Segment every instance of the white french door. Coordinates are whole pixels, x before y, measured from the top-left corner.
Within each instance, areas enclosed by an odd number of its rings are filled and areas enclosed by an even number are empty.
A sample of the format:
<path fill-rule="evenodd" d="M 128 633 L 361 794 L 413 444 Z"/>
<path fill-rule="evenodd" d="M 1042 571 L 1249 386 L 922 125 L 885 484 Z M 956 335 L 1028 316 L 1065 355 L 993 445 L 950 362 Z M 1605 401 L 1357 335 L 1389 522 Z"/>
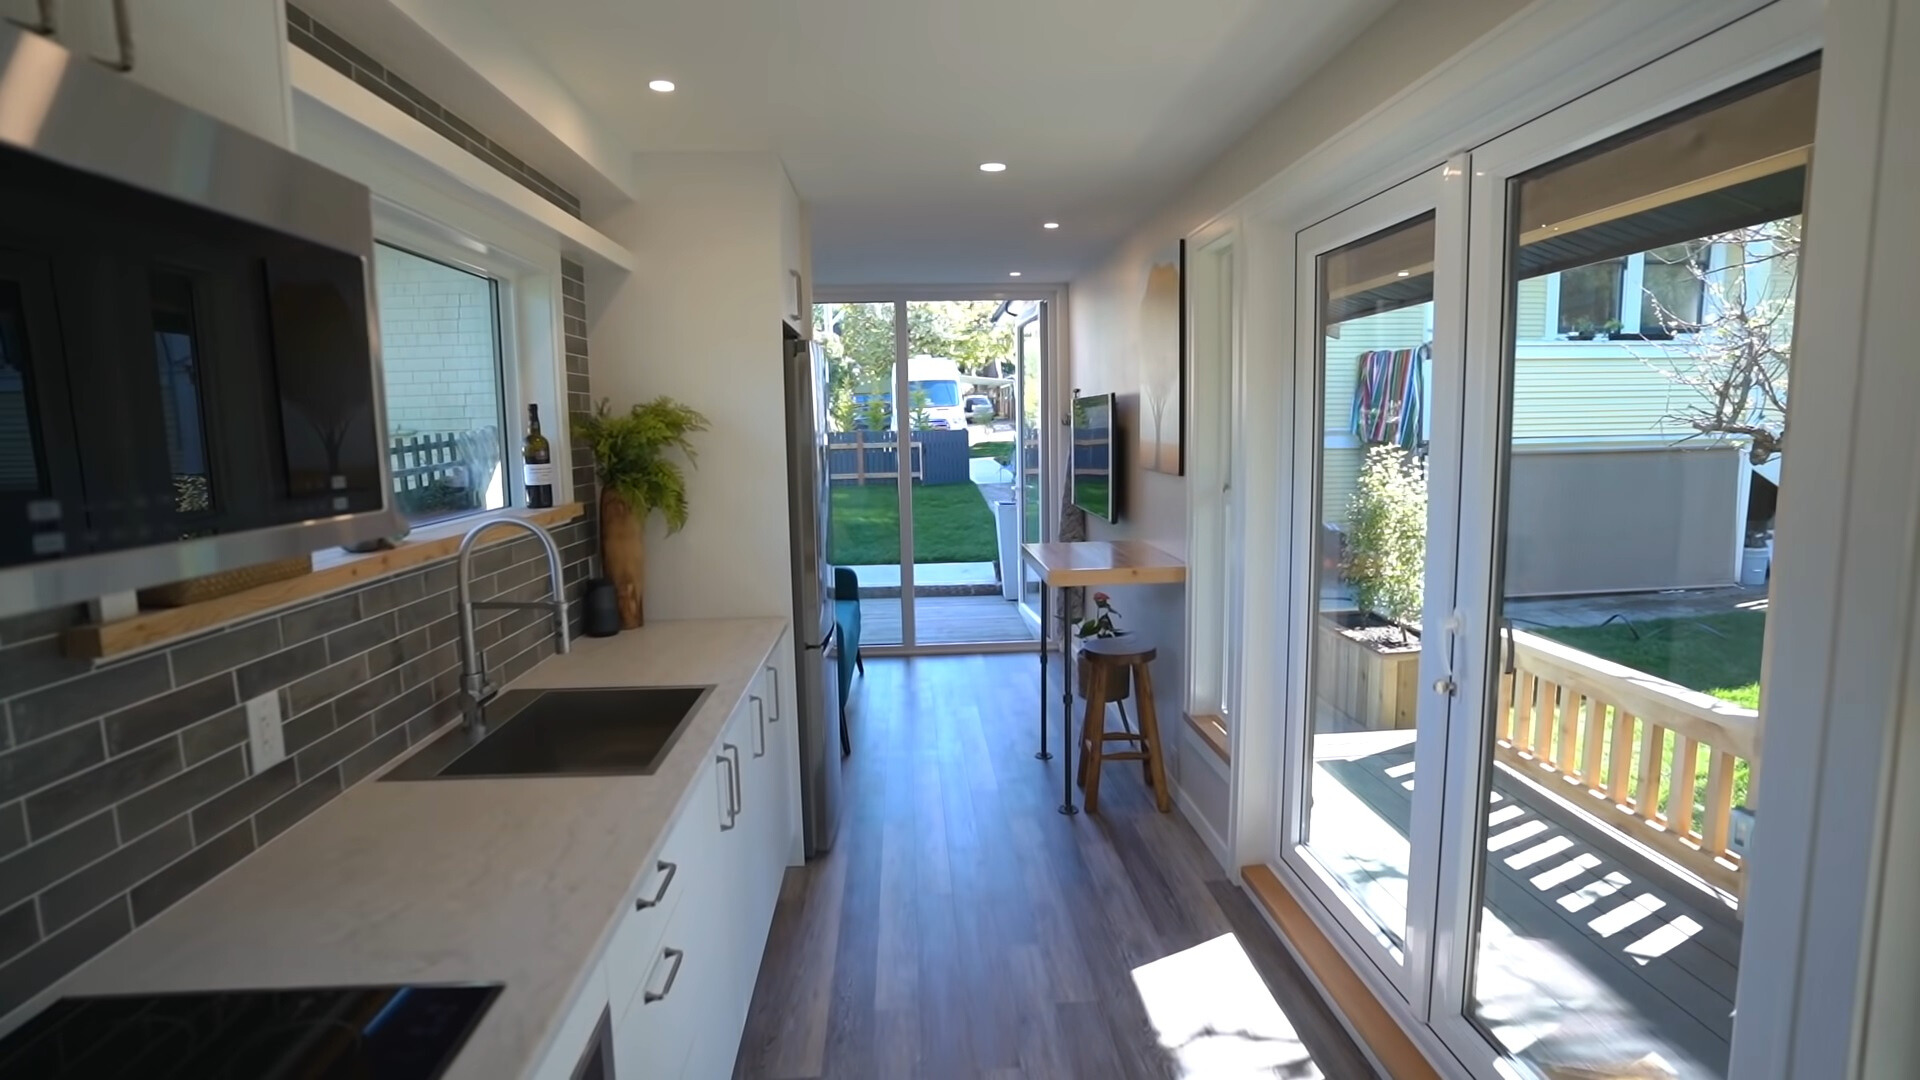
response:
<path fill-rule="evenodd" d="M 1283 750 L 1282 859 L 1337 918 L 1380 976 L 1417 1010 L 1425 1009 L 1440 839 L 1440 785 L 1451 707 L 1449 688 L 1462 375 L 1458 317 L 1464 272 L 1463 213 L 1466 186 L 1459 162 L 1426 172 L 1300 233 L 1297 239 L 1296 366 L 1293 393 L 1294 470 L 1290 516 L 1295 551 L 1290 592 L 1295 597 L 1287 639 L 1290 726 Z"/>
<path fill-rule="evenodd" d="M 1760 783 L 1761 644 L 1773 634 L 1766 574 L 1741 586 L 1743 546 L 1771 545 L 1786 382 L 1802 263 L 1798 255 L 1820 71 L 1810 21 L 1785 7 L 1749 17 L 1293 235 L 1293 350 L 1285 501 L 1289 546 L 1277 861 L 1369 983 L 1476 1077 L 1636 1074 L 1710 1080 L 1727 1076 L 1737 996 L 1792 994 L 1741 975 L 1750 827 Z M 1804 762 L 1775 761 L 1766 774 L 1775 789 L 1802 787 Z M 1787 667 L 1818 676 L 1819 659 L 1769 657 L 1769 684 Z"/>

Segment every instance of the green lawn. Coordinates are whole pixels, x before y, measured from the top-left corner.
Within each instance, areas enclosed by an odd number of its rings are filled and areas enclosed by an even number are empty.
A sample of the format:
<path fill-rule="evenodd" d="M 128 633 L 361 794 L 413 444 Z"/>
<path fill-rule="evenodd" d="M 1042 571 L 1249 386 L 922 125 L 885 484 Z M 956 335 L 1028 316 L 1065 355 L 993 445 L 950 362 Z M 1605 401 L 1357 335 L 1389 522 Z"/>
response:
<path fill-rule="evenodd" d="M 1010 461 L 1014 443 L 1010 440 L 976 442 L 970 445 L 970 458 L 984 458 L 991 457 L 1003 462 Z"/>
<path fill-rule="evenodd" d="M 1758 708 L 1760 663 L 1766 616 L 1763 612 L 1738 611 L 1705 616 L 1641 620 L 1629 627 L 1619 622 L 1593 627 L 1527 628 L 1536 633 L 1612 661 L 1666 679 L 1746 708 Z"/>
<path fill-rule="evenodd" d="M 1765 626 L 1765 613 L 1740 611 L 1713 615 L 1636 621 L 1631 629 L 1618 622 L 1592 627 L 1528 627 L 1533 632 L 1622 665 L 1675 682 L 1744 708 L 1758 708 L 1761 652 Z M 1673 732 L 1667 732 L 1662 745 L 1658 801 L 1661 812 L 1668 812 L 1672 759 L 1678 739 Z M 1695 762 L 1694 824 L 1698 826 L 1705 808 L 1710 757 L 1702 752 Z M 1748 804 L 1750 764 L 1736 759 L 1733 780 L 1734 805 Z M 1582 745 L 1588 717 L 1581 716 L 1575 745 Z M 1638 789 L 1639 762 L 1630 771 L 1629 786 Z M 1611 745 L 1603 747 L 1602 775 L 1606 774 Z M 1638 742 L 1639 723 L 1636 719 L 1634 743 Z"/>
<path fill-rule="evenodd" d="M 914 562 L 991 562 L 998 556 L 994 517 L 975 484 L 966 484 L 916 485 L 913 490 Z M 898 497 L 895 486 L 877 485 L 837 485 L 832 490 L 830 560 L 837 565 L 852 566 L 897 564 L 900 560 Z"/>

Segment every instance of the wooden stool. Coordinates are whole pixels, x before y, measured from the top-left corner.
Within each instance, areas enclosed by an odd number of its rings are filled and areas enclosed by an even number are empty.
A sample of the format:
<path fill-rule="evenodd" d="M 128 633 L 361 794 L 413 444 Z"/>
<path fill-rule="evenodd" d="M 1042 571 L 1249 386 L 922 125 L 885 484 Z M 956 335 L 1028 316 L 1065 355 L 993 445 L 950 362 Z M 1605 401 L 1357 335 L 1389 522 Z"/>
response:
<path fill-rule="evenodd" d="M 1112 760 L 1141 760 L 1145 777 L 1161 813 L 1171 812 L 1171 798 L 1167 784 L 1148 664 L 1157 656 L 1157 651 L 1138 637 L 1133 635 L 1115 638 L 1083 638 L 1080 648 L 1090 667 L 1078 773 L 1084 793 L 1083 804 L 1088 814 L 1097 812 L 1101 765 Z M 1131 671 L 1140 729 L 1139 733 L 1105 731 L 1108 675 Z M 1103 745 L 1113 741 L 1139 744 L 1139 749 L 1107 753 Z"/>

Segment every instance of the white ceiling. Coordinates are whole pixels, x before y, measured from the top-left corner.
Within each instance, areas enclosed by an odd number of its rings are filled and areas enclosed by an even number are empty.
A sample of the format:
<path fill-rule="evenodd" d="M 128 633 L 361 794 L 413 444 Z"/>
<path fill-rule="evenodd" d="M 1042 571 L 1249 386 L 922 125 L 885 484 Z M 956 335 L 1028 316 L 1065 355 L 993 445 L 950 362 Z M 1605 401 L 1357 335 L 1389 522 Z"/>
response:
<path fill-rule="evenodd" d="M 611 129 L 641 151 L 772 151 L 779 154 L 812 214 L 814 276 L 819 284 L 999 282 L 1018 269 L 1028 282 L 1068 280 L 1103 254 L 1385 8 L 1391 0 L 656 0 L 471 0 L 523 44 Z M 652 78 L 671 78 L 680 89 L 664 96 L 645 87 Z M 1007 162 L 1007 172 L 988 176 L 976 167 L 987 160 Z"/>

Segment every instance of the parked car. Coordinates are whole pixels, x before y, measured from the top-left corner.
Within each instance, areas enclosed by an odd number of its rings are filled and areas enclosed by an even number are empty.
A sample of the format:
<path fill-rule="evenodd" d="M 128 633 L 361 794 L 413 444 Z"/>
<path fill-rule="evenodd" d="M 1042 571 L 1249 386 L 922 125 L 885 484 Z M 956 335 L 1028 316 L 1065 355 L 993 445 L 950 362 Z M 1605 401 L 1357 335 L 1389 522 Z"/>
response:
<path fill-rule="evenodd" d="M 963 403 L 969 422 L 986 424 L 995 418 L 996 411 L 991 398 L 984 395 L 970 395 L 965 398 Z"/>

